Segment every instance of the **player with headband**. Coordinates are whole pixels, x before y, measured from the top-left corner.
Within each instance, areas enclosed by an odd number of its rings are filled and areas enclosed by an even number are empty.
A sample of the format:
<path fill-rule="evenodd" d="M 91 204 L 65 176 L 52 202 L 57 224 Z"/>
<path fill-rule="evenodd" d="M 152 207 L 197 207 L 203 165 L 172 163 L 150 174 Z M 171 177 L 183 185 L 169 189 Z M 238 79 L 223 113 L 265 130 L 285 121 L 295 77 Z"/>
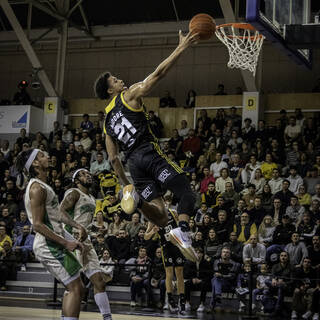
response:
<path fill-rule="evenodd" d="M 64 215 L 70 215 L 75 221 L 86 229 L 92 222 L 95 211 L 96 203 L 95 198 L 91 195 L 89 190 L 93 182 L 92 176 L 88 170 L 81 168 L 73 172 L 72 181 L 76 187 L 68 190 L 66 192 L 60 206 L 60 212 Z M 106 287 L 106 283 L 103 279 L 102 273 L 97 254 L 90 240 L 88 238 L 83 241 L 84 249 L 82 252 L 77 252 L 77 258 L 83 266 L 83 271 L 86 276 L 92 283 L 94 287 L 94 299 L 103 317 L 103 320 L 112 320 L 111 315 L 109 302 L 107 294 L 105 291 Z M 70 232 L 77 238 L 78 229 L 71 228 Z"/>
<path fill-rule="evenodd" d="M 74 221 L 67 215 L 59 215 L 59 204 L 57 196 L 53 190 L 47 183 L 48 158 L 47 154 L 38 149 L 30 149 L 20 153 L 17 157 L 16 162 L 16 166 L 19 171 L 27 171 L 31 178 L 27 186 L 24 201 L 28 217 L 36 234 L 33 246 L 33 250 L 36 257 L 54 277 L 64 284 L 69 293 L 63 300 L 62 311 L 62 319 L 67 320 L 75 320 L 79 319 L 81 300 L 84 292 L 84 288 L 80 278 L 81 264 L 71 252 L 77 249 L 83 250 L 83 244 L 71 237 L 66 236 L 62 223 L 70 225 L 74 228 L 78 229 L 80 240 L 86 239 L 87 235 L 86 230 L 79 224 Z"/>

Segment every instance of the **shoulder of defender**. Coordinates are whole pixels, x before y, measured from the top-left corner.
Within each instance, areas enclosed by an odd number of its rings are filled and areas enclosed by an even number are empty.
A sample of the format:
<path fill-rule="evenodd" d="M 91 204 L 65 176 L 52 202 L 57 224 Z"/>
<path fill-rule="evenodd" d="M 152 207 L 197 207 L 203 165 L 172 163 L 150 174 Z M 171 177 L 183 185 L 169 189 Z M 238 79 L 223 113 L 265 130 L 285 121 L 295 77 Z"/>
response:
<path fill-rule="evenodd" d="M 78 201 L 80 197 L 80 193 L 79 192 L 76 188 L 71 188 L 73 189 L 69 189 L 67 193 L 66 193 L 64 198 L 62 202 L 67 201 L 74 202 Z"/>
<path fill-rule="evenodd" d="M 29 194 L 30 198 L 37 197 L 37 198 L 41 198 L 46 196 L 46 190 L 44 186 L 40 183 L 36 181 L 34 181 L 30 187 L 29 192 Z"/>

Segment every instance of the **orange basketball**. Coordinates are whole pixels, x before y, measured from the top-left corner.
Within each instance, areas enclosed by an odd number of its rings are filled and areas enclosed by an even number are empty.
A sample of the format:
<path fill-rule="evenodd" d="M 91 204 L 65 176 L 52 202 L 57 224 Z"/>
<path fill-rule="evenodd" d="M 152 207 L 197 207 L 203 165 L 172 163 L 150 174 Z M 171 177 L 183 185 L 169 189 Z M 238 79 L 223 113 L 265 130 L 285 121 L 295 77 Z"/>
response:
<path fill-rule="evenodd" d="M 207 14 L 202 13 L 196 15 L 190 20 L 189 27 L 189 31 L 192 33 L 199 33 L 200 39 L 201 40 L 207 40 L 211 38 L 214 34 L 216 29 L 216 25 L 215 21 L 211 16 Z"/>

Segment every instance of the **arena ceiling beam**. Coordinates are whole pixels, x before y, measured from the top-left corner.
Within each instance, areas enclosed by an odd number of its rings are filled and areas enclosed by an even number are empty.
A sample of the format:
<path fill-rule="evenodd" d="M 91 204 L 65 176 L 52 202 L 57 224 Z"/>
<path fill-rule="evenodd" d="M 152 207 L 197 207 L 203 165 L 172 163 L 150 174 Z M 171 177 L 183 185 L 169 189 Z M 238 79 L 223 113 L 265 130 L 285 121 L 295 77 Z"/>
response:
<path fill-rule="evenodd" d="M 32 4 L 28 4 L 28 8 L 27 23 L 27 35 L 28 39 L 30 38 L 30 34 L 32 21 Z"/>
<path fill-rule="evenodd" d="M 42 2 L 42 3 L 36 0 L 26 0 L 25 4 L 26 3 L 30 3 L 37 8 L 42 11 L 62 22 L 66 20 L 69 24 L 71 26 L 87 34 L 87 35 L 95 40 L 98 40 L 99 38 L 93 35 L 91 31 L 85 23 L 86 27 L 80 26 L 67 17 L 67 12 L 65 16 L 61 14 L 57 11 L 57 9 L 50 8 L 47 6 Z M 80 7 L 81 9 L 81 5 L 80 3 Z"/>
<path fill-rule="evenodd" d="M 230 1 L 228 0 L 219 0 L 220 5 L 225 19 L 225 23 L 231 23 L 236 22 L 236 18 Z M 256 80 L 249 71 L 247 71 L 241 70 L 241 74 L 246 87 L 247 92 L 248 91 L 253 91 L 253 92 L 257 91 L 257 87 L 261 87 L 256 85 Z M 258 74 L 257 78 L 262 73 L 258 71 L 257 74 Z M 258 82 L 262 81 L 259 79 Z M 261 61 L 261 56 L 260 59 Z"/>
<path fill-rule="evenodd" d="M 88 22 L 87 16 L 84 9 L 83 8 L 82 4 L 80 4 L 79 7 L 82 18 L 84 23 L 87 30 L 92 33 L 91 27 L 90 26 Z M 97 39 L 99 39 L 98 37 Z"/>
<path fill-rule="evenodd" d="M 65 66 L 67 49 L 68 31 L 68 26 L 69 20 L 67 19 L 62 21 L 59 29 L 59 37 L 58 44 L 57 59 L 56 76 L 55 89 L 59 96 L 63 95 L 64 84 L 65 74 Z M 70 0 L 56 0 L 56 4 L 57 10 L 61 15 L 67 15 L 70 9 Z"/>
<path fill-rule="evenodd" d="M 83 0 L 79 0 L 69 11 L 67 15 L 67 18 L 69 18 L 72 14 L 76 8 L 82 4 Z"/>
<path fill-rule="evenodd" d="M 7 31 L 7 30 L 2 18 L 1 17 L 0 15 L 0 23 L 3 30 L 3 31 Z"/>
<path fill-rule="evenodd" d="M 56 27 L 51 27 L 53 28 L 50 28 L 46 30 L 40 35 L 35 39 L 31 40 L 31 45 L 34 45 L 35 44 L 42 39 L 47 35 L 53 31 L 53 29 L 54 31 Z"/>
<path fill-rule="evenodd" d="M 175 4 L 175 0 L 172 0 L 172 4 L 176 18 L 176 21 L 179 22 L 179 17 L 177 9 Z"/>
<path fill-rule="evenodd" d="M 52 97 L 57 96 L 56 92 L 49 79 L 38 58 L 31 44 L 23 30 L 10 5 L 8 0 L 0 0 L 0 4 L 10 23 L 27 55 L 31 63 L 33 68 L 38 70 L 38 76 L 44 87 L 48 95 Z"/>
<path fill-rule="evenodd" d="M 26 0 L 9 0 L 9 4 L 12 5 L 24 5 L 26 4 Z M 52 7 L 53 8 L 54 8 L 51 3 L 53 2 L 54 4 L 54 0 L 37 0 L 41 3 L 46 3 Z"/>

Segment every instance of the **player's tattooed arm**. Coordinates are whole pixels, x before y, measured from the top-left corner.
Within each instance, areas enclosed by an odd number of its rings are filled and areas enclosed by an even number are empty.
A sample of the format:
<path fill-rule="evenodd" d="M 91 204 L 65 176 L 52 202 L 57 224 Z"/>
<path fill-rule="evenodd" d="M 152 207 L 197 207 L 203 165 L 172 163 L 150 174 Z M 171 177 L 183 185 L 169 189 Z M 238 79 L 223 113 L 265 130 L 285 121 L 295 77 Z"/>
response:
<path fill-rule="evenodd" d="M 44 223 L 45 217 L 45 210 L 46 212 L 45 206 L 47 194 L 45 189 L 38 183 L 35 182 L 31 187 L 29 195 L 30 197 L 30 203 L 32 215 L 33 223 L 33 227 L 34 231 L 41 234 L 47 239 L 55 242 L 63 246 L 69 250 L 72 251 L 78 248 L 82 249 L 82 245 L 77 241 L 69 241 L 57 234 L 52 230 Z"/>
<path fill-rule="evenodd" d="M 76 203 L 79 199 L 80 195 L 76 190 L 74 190 L 66 195 L 61 204 L 59 209 L 60 213 L 60 219 L 63 223 L 72 227 L 78 229 L 79 233 L 80 233 L 79 238 L 82 242 L 83 241 L 87 238 L 87 232 L 85 228 L 76 222 L 72 219 L 69 213 L 72 209 L 73 210 Z"/>
<path fill-rule="evenodd" d="M 105 142 L 108 155 L 108 158 L 116 174 L 120 181 L 123 185 L 126 185 L 131 184 L 126 176 L 122 163 L 119 156 L 118 146 L 116 142 L 114 142 L 112 138 L 108 135 L 106 135 Z"/>

